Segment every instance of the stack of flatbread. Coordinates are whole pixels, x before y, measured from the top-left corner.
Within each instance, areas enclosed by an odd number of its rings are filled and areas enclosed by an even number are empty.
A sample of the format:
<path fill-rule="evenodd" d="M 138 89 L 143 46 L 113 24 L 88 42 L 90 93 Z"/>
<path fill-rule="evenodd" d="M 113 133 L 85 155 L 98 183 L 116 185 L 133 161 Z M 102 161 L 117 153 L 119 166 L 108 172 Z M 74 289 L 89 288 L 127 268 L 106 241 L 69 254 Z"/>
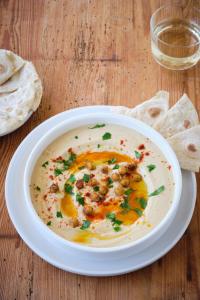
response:
<path fill-rule="evenodd" d="M 180 164 L 181 168 L 192 171 L 198 172 L 200 167 L 200 126 L 197 112 L 194 106 L 186 94 L 185 94 L 178 100 L 176 104 L 169 109 L 169 93 L 165 91 L 159 91 L 154 97 L 131 109 L 123 106 L 115 106 L 112 108 L 112 112 L 128 115 L 144 122 L 151 126 L 159 132 L 166 138 L 176 154 Z"/>
<path fill-rule="evenodd" d="M 42 95 L 42 84 L 33 64 L 31 62 L 23 60 L 22 58 L 10 51 L 2 49 L 0 49 L 0 135 L 4 135 L 5 133 L 10 132 L 16 129 L 21 125 L 22 125 L 27 118 L 31 113 L 37 109 L 40 103 Z"/>

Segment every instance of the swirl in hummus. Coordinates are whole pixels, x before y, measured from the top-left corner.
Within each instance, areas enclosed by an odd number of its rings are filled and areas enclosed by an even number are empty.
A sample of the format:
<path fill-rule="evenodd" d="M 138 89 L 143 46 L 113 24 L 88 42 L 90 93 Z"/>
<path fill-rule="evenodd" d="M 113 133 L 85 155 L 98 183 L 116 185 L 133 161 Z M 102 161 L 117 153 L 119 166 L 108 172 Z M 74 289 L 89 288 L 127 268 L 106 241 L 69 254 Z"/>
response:
<path fill-rule="evenodd" d="M 39 216 L 48 227 L 56 233 L 68 240 L 94 247 L 109 247 L 128 243 L 144 236 L 163 220 L 171 205 L 174 191 L 174 185 L 171 167 L 158 147 L 149 139 L 133 130 L 116 125 L 97 124 L 92 126 L 86 126 L 69 131 L 49 145 L 39 158 L 33 171 L 31 183 L 31 192 L 33 204 Z"/>

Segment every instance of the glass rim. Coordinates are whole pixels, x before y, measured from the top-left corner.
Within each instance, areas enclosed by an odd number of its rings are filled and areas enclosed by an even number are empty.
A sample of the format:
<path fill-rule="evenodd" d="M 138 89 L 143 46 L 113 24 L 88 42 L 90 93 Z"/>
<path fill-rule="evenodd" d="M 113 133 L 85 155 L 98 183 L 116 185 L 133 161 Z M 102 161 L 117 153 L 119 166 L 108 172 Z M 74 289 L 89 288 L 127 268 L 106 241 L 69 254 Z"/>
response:
<path fill-rule="evenodd" d="M 163 9 L 166 8 L 172 7 L 181 8 L 181 6 L 177 4 L 166 4 L 168 5 L 163 5 L 154 11 L 152 15 L 151 14 L 150 23 L 150 31 L 152 38 L 153 39 L 154 39 L 153 24 L 153 20 L 156 14 Z M 190 44 L 192 45 L 188 45 L 182 46 L 172 45 L 168 43 L 163 41 L 162 41 L 158 36 L 157 41 L 159 41 L 163 44 L 169 46 L 167 47 L 176 48 L 188 48 L 193 47 L 199 45 L 200 45 L 200 41 Z M 192 10 L 198 11 L 200 14 L 200 9 L 199 9 L 196 7 L 192 7 Z"/>

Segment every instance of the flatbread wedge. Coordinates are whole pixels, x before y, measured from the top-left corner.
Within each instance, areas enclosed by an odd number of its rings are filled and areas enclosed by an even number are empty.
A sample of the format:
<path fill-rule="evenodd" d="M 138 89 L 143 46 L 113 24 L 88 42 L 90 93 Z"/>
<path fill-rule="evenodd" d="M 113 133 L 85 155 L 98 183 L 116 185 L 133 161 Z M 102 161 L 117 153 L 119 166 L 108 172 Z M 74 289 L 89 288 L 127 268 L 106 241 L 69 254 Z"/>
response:
<path fill-rule="evenodd" d="M 20 87 L 22 87 L 28 83 L 29 82 L 33 82 L 39 79 L 39 77 L 34 66 L 31 62 L 26 61 L 22 68 L 18 71 L 8 80 L 4 83 L 5 84 L 0 85 L 0 93 L 7 93 L 12 92 L 16 90 Z"/>
<path fill-rule="evenodd" d="M 24 121 L 31 112 L 36 110 L 40 103 L 42 95 L 42 85 L 40 80 L 36 80 L 38 81 L 28 83 L 24 86 L 17 89 L 18 90 L 11 93 L 0 94 L 0 135 L 7 131 L 14 129 L 17 120 L 17 124 L 23 123 Z"/>
<path fill-rule="evenodd" d="M 22 58 L 12 52 L 8 50 L 2 49 L 0 49 L 0 85 L 1 85 L 14 75 L 24 64 L 25 62 Z"/>
<path fill-rule="evenodd" d="M 195 172 L 198 172 L 200 167 L 200 125 L 198 125 L 191 128 L 181 132 L 167 139 L 169 143 L 175 152 L 179 161 L 181 168 Z"/>
<path fill-rule="evenodd" d="M 122 106 L 118 106 L 114 107 L 111 109 L 113 112 L 123 114 L 140 120 L 153 127 L 154 127 L 154 124 L 162 118 L 168 110 L 169 108 L 169 93 L 165 91 L 158 91 L 155 96 L 139 105 L 134 108 L 130 109 L 126 107 Z"/>
<path fill-rule="evenodd" d="M 168 112 L 155 124 L 155 129 L 158 131 L 166 138 L 170 137 L 176 134 L 199 124 L 199 120 L 197 112 L 193 104 L 190 100 L 186 94 L 184 94 L 176 104 L 170 108 Z"/>

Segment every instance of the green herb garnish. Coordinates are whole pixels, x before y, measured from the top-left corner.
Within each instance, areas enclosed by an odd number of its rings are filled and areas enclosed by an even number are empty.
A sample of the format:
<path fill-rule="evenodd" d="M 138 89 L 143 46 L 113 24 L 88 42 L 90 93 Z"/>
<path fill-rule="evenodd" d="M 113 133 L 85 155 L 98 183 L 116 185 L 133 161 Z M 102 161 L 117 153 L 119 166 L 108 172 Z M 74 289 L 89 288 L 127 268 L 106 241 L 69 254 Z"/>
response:
<path fill-rule="evenodd" d="M 127 212 L 131 209 L 130 204 L 129 206 L 128 198 L 124 199 L 124 202 L 121 203 L 120 206 L 122 208 Z"/>
<path fill-rule="evenodd" d="M 89 127 L 89 129 L 93 129 L 105 127 L 105 124 L 97 124 L 92 127 Z"/>
<path fill-rule="evenodd" d="M 90 175 L 86 174 L 84 174 L 83 177 L 83 181 L 87 183 L 88 183 L 90 179 Z"/>
<path fill-rule="evenodd" d="M 80 228 L 81 230 L 85 230 L 85 229 L 89 228 L 89 227 L 91 223 L 89 220 L 84 220 L 82 226 Z"/>
<path fill-rule="evenodd" d="M 134 189 L 131 188 L 127 189 L 124 193 L 126 196 L 128 196 L 134 191 L 132 190 Z"/>
<path fill-rule="evenodd" d="M 49 163 L 50 162 L 46 161 L 42 164 L 42 167 L 46 168 L 46 167 Z"/>
<path fill-rule="evenodd" d="M 72 174 L 71 174 L 68 180 L 69 182 L 74 183 L 76 180 L 75 176 Z"/>
<path fill-rule="evenodd" d="M 102 137 L 103 140 L 107 140 L 111 139 L 112 135 L 110 134 L 112 133 L 106 132 Z"/>
<path fill-rule="evenodd" d="M 138 208 L 136 208 L 132 209 L 136 212 L 139 217 L 141 217 L 143 213 L 142 210 L 141 210 Z"/>
<path fill-rule="evenodd" d="M 113 170 L 118 169 L 119 169 L 119 165 L 117 163 L 113 168 Z"/>
<path fill-rule="evenodd" d="M 94 191 L 97 191 L 95 192 L 99 191 L 99 186 L 95 186 L 93 187 Z"/>
<path fill-rule="evenodd" d="M 147 166 L 149 172 L 153 171 L 156 167 L 154 164 L 151 164 Z"/>
<path fill-rule="evenodd" d="M 108 187 L 111 188 L 113 187 L 112 183 L 113 185 L 113 181 L 109 176 L 108 181 Z"/>
<path fill-rule="evenodd" d="M 165 190 L 165 188 L 163 184 L 162 186 L 161 186 L 156 190 L 153 192 L 149 194 L 149 197 L 158 195 Z"/>
<path fill-rule="evenodd" d="M 114 226 L 113 229 L 117 232 L 119 232 L 121 229 L 121 227 L 119 226 Z"/>
<path fill-rule="evenodd" d="M 73 188 L 70 184 L 66 183 L 65 184 L 64 188 L 66 193 L 71 194 L 73 194 Z"/>
<path fill-rule="evenodd" d="M 78 139 L 78 136 L 75 136 L 75 139 Z"/>
<path fill-rule="evenodd" d="M 102 146 L 99 144 L 98 143 L 97 148 L 100 148 Z"/>
<path fill-rule="evenodd" d="M 106 218 L 110 220 L 112 223 L 113 228 L 116 232 L 117 231 L 121 230 L 120 226 L 118 226 L 122 224 L 122 221 L 117 219 L 116 218 L 115 213 L 111 213 L 113 212 L 109 213 L 106 215 Z M 116 228 L 118 229 L 115 229 Z"/>
<path fill-rule="evenodd" d="M 143 198 L 136 198 L 136 201 L 140 204 L 141 208 L 145 209 L 147 205 L 147 201 Z"/>
<path fill-rule="evenodd" d="M 85 168 L 85 166 L 81 166 L 77 169 L 81 170 Z"/>
<path fill-rule="evenodd" d="M 60 169 L 56 168 L 55 170 L 54 168 L 54 172 L 55 176 L 58 176 L 62 174 L 64 172 Z"/>
<path fill-rule="evenodd" d="M 141 157 L 141 153 L 135 150 L 134 153 L 135 151 L 135 157 L 138 159 L 142 158 Z"/>
<path fill-rule="evenodd" d="M 57 218 L 63 218 L 63 216 L 61 212 L 59 211 L 58 210 L 56 214 Z"/>
<path fill-rule="evenodd" d="M 34 188 L 38 191 L 41 191 L 41 188 L 38 186 L 37 186 Z"/>
<path fill-rule="evenodd" d="M 83 198 L 80 194 L 76 194 L 76 200 L 80 205 L 84 206 L 84 196 Z"/>
<path fill-rule="evenodd" d="M 52 224 L 51 220 L 50 222 L 49 220 L 46 225 L 49 226 Z"/>
<path fill-rule="evenodd" d="M 116 162 L 116 158 L 111 158 L 113 159 L 108 160 L 108 164 L 114 164 Z"/>

